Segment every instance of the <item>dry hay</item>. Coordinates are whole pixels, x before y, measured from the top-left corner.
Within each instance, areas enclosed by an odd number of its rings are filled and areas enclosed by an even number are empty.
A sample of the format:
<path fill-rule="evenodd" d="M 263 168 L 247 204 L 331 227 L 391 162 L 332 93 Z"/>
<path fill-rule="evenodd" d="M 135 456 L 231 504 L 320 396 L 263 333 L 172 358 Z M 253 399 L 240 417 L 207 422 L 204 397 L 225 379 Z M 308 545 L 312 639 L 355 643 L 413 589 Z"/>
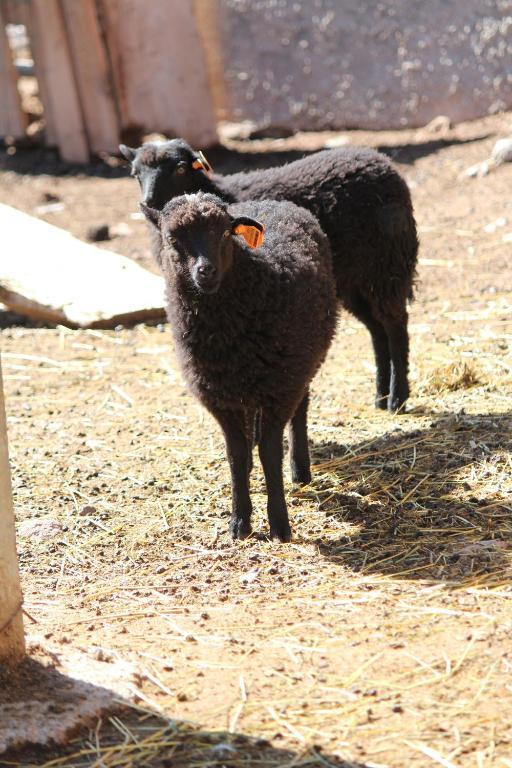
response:
<path fill-rule="evenodd" d="M 512 539 L 511 376 L 487 354 L 497 340 L 479 339 L 484 384 L 412 398 L 408 415 L 391 417 L 363 404 L 372 397 L 367 360 L 354 361 L 348 351 L 364 341 L 364 333 L 354 322 L 342 323 L 335 346 L 314 387 L 311 433 L 315 480 L 308 488 L 287 489 L 295 542 L 284 547 L 265 541 L 264 498 L 261 471 L 254 476 L 255 534 L 249 542 L 234 543 L 226 536 L 230 491 L 220 434 L 182 386 L 167 335 L 152 327 L 116 333 L 37 331 L 38 353 L 33 354 L 33 331 L 13 331 L 4 333 L 4 373 L 7 382 L 16 504 L 20 519 L 55 520 L 62 526 L 53 539 L 19 538 L 27 609 L 52 641 L 70 643 L 85 650 L 97 647 L 104 662 L 123 660 L 137 666 L 143 685 L 134 692 L 143 710 L 102 722 L 89 738 L 75 741 L 68 755 L 39 756 L 37 765 L 156 766 L 197 765 L 323 766 L 349 759 L 356 765 L 428 765 L 435 755 L 460 768 L 467 754 L 497 755 L 486 766 L 511 749 L 507 703 L 512 701 L 507 654 L 512 623 L 510 544 Z M 464 356 L 466 342 L 458 335 L 448 347 L 428 338 L 422 358 L 435 368 L 451 355 Z M 338 381 L 345 381 L 346 408 L 337 402 Z M 414 381 L 428 380 L 429 370 L 413 369 Z M 211 751 L 224 742 L 236 749 L 219 755 Z M 27 756 L 13 757 L 13 766 L 29 765 Z M 501 373 L 489 385 L 491 365 Z M 259 738 L 272 742 L 262 749 Z M 350 362 L 350 377 L 342 370 Z"/>
<path fill-rule="evenodd" d="M 435 369 L 430 375 L 426 385 L 424 384 L 421 391 L 427 394 L 432 394 L 455 391 L 461 389 L 468 389 L 482 383 L 481 375 L 478 374 L 474 366 L 469 364 L 465 361 L 457 361 Z"/>

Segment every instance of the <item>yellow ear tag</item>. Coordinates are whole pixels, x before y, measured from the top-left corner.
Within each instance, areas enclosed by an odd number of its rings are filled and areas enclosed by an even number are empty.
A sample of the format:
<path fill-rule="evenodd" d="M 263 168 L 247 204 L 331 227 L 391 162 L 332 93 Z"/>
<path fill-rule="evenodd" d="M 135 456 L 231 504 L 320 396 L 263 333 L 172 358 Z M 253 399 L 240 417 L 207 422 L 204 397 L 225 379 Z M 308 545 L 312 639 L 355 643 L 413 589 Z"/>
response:
<path fill-rule="evenodd" d="M 211 173 L 213 169 L 203 153 L 199 150 L 198 155 L 192 164 L 192 169 L 198 169 L 203 170 L 208 173 Z"/>
<path fill-rule="evenodd" d="M 245 240 L 248 246 L 254 249 L 260 247 L 263 243 L 264 239 L 263 228 L 261 230 L 255 226 L 243 224 L 238 224 L 233 231 L 234 234 L 242 236 Z"/>

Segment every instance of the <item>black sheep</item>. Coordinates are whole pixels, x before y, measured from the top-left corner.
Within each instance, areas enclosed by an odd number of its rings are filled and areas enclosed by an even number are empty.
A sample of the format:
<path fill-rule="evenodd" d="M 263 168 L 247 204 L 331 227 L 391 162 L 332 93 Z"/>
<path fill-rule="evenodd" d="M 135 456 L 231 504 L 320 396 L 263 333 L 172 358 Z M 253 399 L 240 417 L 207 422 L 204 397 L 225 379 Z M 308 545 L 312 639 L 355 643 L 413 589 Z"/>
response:
<path fill-rule="evenodd" d="M 120 152 L 131 162 L 132 174 L 140 181 L 142 202 L 160 210 L 174 196 L 201 190 L 216 194 L 227 202 L 268 198 L 291 201 L 310 210 L 318 219 L 331 244 L 338 297 L 344 307 L 365 324 L 371 334 L 377 367 L 376 406 L 393 411 L 400 409 L 409 395 L 408 362 L 407 300 L 412 298 L 418 247 L 416 228 L 409 190 L 405 182 L 386 157 L 371 149 L 346 148 L 321 151 L 284 166 L 225 176 L 211 173 L 204 158 L 180 138 L 169 141 L 143 144 L 138 150 L 120 145 Z"/>
<path fill-rule="evenodd" d="M 308 386 L 325 356 L 335 330 L 337 305 L 329 243 L 311 213 L 288 202 L 264 201 L 228 205 L 215 195 L 201 193 L 179 197 L 166 204 L 161 212 L 141 204 L 143 212 L 161 233 L 160 263 L 165 277 L 168 315 L 178 357 L 190 389 L 217 420 L 224 433 L 232 481 L 232 516 L 230 529 L 234 538 L 243 538 L 251 534 L 249 482 L 256 422 L 258 426 L 258 446 L 267 486 L 270 535 L 287 542 L 291 535 L 284 493 L 282 467 L 284 426 L 290 421 L 290 454 L 293 482 L 307 483 L 311 479 L 307 435 Z M 251 248 L 242 236 L 258 235 L 264 225 L 265 239 L 261 247 Z"/>

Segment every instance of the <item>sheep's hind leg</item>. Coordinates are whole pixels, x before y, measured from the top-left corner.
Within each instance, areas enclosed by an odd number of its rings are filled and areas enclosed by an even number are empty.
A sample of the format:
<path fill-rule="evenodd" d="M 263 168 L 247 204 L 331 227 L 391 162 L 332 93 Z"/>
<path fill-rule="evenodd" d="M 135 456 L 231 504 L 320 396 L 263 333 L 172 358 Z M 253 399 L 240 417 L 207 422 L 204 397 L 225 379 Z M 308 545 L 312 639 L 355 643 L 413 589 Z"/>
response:
<path fill-rule="evenodd" d="M 409 340 L 407 326 L 407 314 L 404 319 L 390 323 L 386 323 L 386 330 L 388 339 L 391 361 L 390 393 L 388 403 L 388 410 L 394 412 L 402 410 L 405 403 L 409 396 L 408 369 Z"/>
<path fill-rule="evenodd" d="M 265 417 L 265 411 L 262 415 L 261 432 L 259 447 L 259 453 L 265 477 L 267 489 L 267 510 L 271 537 L 276 538 L 283 542 L 288 542 L 291 538 L 291 534 L 284 492 L 282 464 L 283 460 L 283 438 L 284 424 L 278 424 L 268 421 Z"/>
<path fill-rule="evenodd" d="M 309 399 L 309 392 L 307 389 L 305 394 L 290 422 L 289 429 L 290 460 L 291 466 L 292 482 L 299 484 L 307 484 L 311 482 L 310 458 L 309 453 L 307 427 L 307 414 Z"/>
<path fill-rule="evenodd" d="M 245 426 L 245 414 L 241 411 L 225 411 L 217 410 L 214 414 L 224 433 L 226 448 L 231 474 L 232 496 L 232 515 L 230 525 L 230 531 L 234 539 L 245 539 L 251 534 L 251 519 L 252 507 L 249 490 L 250 454 L 252 443 L 252 435 L 249 439 Z"/>
<path fill-rule="evenodd" d="M 349 300 L 344 301 L 345 306 L 359 320 L 366 326 L 371 336 L 376 366 L 376 384 L 375 407 L 379 409 L 386 410 L 388 406 L 388 398 L 390 390 L 391 368 L 390 348 L 388 342 L 388 337 L 384 325 L 373 316 L 370 304 L 362 296 L 351 296 Z"/>

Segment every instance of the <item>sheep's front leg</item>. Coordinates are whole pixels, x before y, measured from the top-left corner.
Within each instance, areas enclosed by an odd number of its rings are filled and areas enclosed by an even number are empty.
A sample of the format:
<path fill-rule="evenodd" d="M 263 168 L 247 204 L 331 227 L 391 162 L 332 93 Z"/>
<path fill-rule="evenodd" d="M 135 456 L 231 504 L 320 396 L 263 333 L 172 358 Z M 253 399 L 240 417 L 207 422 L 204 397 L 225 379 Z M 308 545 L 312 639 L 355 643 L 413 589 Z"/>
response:
<path fill-rule="evenodd" d="M 309 399 L 309 392 L 307 389 L 305 394 L 290 422 L 289 432 L 290 457 L 292 480 L 293 483 L 302 484 L 307 484 L 311 482 L 310 460 L 308 443 L 307 424 L 307 414 Z"/>
<path fill-rule="evenodd" d="M 276 538 L 283 542 L 288 542 L 291 538 L 291 534 L 284 492 L 282 465 L 283 459 L 283 437 L 284 425 L 270 422 L 265 418 L 265 414 L 263 411 L 261 423 L 261 432 L 259 446 L 259 453 L 265 477 L 267 489 L 267 510 L 271 537 Z"/>
<path fill-rule="evenodd" d="M 251 519 L 252 507 L 249 490 L 249 482 L 251 442 L 248 438 L 245 427 L 245 417 L 243 412 L 227 411 L 214 411 L 214 415 L 222 428 L 225 438 L 227 455 L 231 473 L 232 497 L 232 515 L 230 525 L 230 531 L 234 539 L 243 539 L 249 536 L 251 532 Z"/>

